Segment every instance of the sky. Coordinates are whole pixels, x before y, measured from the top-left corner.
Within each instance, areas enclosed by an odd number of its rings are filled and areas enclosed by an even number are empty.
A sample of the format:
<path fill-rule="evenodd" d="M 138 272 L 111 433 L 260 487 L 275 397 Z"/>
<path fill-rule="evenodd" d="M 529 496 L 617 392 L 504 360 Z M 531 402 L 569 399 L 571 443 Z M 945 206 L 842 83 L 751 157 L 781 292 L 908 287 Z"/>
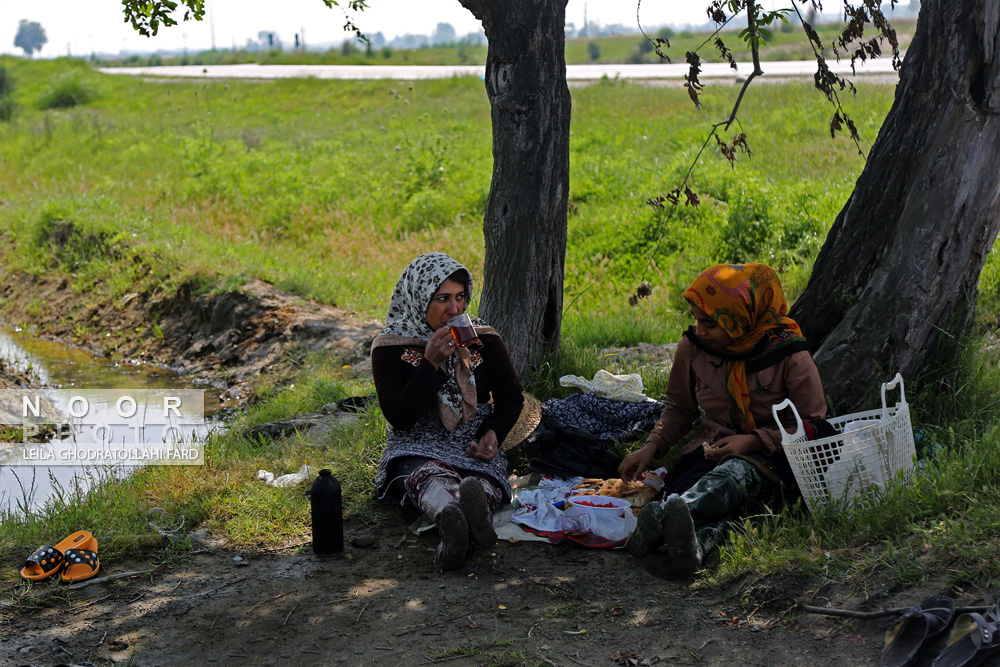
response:
<path fill-rule="evenodd" d="M 39 22 L 45 30 L 49 40 L 40 53 L 40 57 L 85 56 L 93 52 L 112 54 L 188 49 L 194 51 L 211 49 L 214 41 L 217 48 L 243 47 L 261 31 L 275 31 L 285 44 L 293 44 L 295 33 L 304 32 L 306 44 L 339 43 L 348 35 L 342 31 L 344 13 L 336 7 L 329 9 L 319 0 L 206 0 L 207 14 L 202 22 L 192 21 L 161 29 L 155 38 L 144 38 L 124 22 L 121 0 L 0 0 L 0 53 L 23 55 L 13 44 L 20 19 Z M 369 9 L 355 15 L 356 24 L 367 33 L 382 32 L 387 39 L 406 33 L 432 34 L 439 22 L 451 23 L 458 35 L 480 30 L 480 23 L 456 0 L 369 0 Z M 579 27 L 583 25 L 585 7 L 588 20 L 608 24 L 636 25 L 636 0 L 568 0 L 567 21 Z M 702 3 L 688 0 L 644 0 L 640 8 L 643 26 L 697 24 L 705 23 L 706 17 Z"/>

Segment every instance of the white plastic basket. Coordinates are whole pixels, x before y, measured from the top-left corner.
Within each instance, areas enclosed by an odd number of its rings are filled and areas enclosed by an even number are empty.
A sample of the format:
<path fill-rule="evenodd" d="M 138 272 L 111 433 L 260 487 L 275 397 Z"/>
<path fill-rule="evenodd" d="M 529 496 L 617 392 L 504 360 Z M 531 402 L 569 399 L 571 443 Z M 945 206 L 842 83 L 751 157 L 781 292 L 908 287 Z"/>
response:
<path fill-rule="evenodd" d="M 782 445 L 800 490 L 811 511 L 821 510 L 831 499 L 845 502 L 849 506 L 857 495 L 874 486 L 882 487 L 898 475 L 907 478 L 914 465 L 915 449 L 909 410 L 906 400 L 902 375 L 897 374 L 892 381 L 881 385 L 882 409 L 855 413 L 827 420 L 838 433 L 834 436 L 808 441 L 800 416 L 793 403 L 787 399 L 772 407 L 772 413 L 782 432 Z M 779 411 L 791 407 L 797 428 L 794 433 L 787 432 L 778 417 Z M 900 401 L 890 409 L 886 402 L 886 391 L 899 385 Z"/>

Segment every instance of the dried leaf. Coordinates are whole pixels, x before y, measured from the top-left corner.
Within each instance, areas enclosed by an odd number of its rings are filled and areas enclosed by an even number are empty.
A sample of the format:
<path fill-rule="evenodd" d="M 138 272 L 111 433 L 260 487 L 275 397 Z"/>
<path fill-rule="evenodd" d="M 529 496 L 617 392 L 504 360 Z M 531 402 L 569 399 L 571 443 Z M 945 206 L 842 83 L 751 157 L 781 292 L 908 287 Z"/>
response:
<path fill-rule="evenodd" d="M 698 196 L 689 186 L 685 186 L 684 192 L 686 199 L 686 205 L 693 206 L 697 206 L 700 204 L 700 200 Z"/>
<path fill-rule="evenodd" d="M 664 47 L 669 49 L 670 45 L 668 38 L 659 37 L 653 40 L 654 51 L 661 59 L 662 61 L 666 61 L 667 63 L 671 63 L 671 59 L 666 54 L 663 50 Z"/>
<path fill-rule="evenodd" d="M 854 141 L 859 141 L 860 138 L 857 129 L 853 120 L 845 115 L 844 117 L 850 134 Z"/>
<path fill-rule="evenodd" d="M 697 108 L 700 108 L 700 100 L 695 86 L 688 83 L 684 84 L 688 91 L 689 97 L 691 98 Z"/>
<path fill-rule="evenodd" d="M 717 0 L 714 0 L 707 9 L 707 13 L 709 17 L 713 22 L 721 24 L 726 22 L 727 18 L 721 7 L 721 3 Z"/>
<path fill-rule="evenodd" d="M 689 50 L 686 54 L 686 60 L 689 65 L 689 70 L 685 77 L 685 85 L 688 89 L 689 96 L 694 102 L 696 107 L 700 108 L 700 101 L 698 95 L 698 91 L 704 87 L 699 78 L 701 62 L 701 57 L 695 52 Z"/>
<path fill-rule="evenodd" d="M 738 69 L 737 63 L 732 53 L 725 45 L 721 38 L 716 37 L 713 43 L 721 55 L 729 64 L 734 71 Z"/>
<path fill-rule="evenodd" d="M 841 131 L 842 129 L 841 115 L 838 110 L 834 115 L 831 121 L 830 126 L 831 138 L 835 138 L 836 132 Z"/>

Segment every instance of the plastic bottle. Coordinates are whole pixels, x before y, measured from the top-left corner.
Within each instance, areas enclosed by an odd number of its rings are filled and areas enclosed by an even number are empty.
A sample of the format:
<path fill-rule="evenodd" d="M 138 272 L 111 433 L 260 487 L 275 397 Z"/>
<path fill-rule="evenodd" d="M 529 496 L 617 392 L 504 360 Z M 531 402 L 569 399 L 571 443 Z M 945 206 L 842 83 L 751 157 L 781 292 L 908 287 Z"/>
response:
<path fill-rule="evenodd" d="M 341 485 L 329 469 L 322 469 L 310 489 L 312 525 L 313 548 L 314 554 L 323 555 L 343 552 L 343 510 Z"/>

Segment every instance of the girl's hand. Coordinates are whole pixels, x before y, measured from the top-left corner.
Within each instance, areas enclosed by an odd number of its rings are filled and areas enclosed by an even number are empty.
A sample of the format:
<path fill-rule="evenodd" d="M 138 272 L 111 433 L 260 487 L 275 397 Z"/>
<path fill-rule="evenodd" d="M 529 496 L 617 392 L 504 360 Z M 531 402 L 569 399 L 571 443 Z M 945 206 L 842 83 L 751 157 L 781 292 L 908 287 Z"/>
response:
<path fill-rule="evenodd" d="M 655 444 L 651 443 L 647 443 L 641 448 L 625 456 L 618 469 L 619 474 L 622 480 L 627 482 L 640 480 L 652 461 L 655 457 L 657 449 Z"/>
<path fill-rule="evenodd" d="M 735 435 L 724 437 L 705 450 L 704 456 L 708 460 L 717 464 L 721 463 L 727 459 L 762 451 L 764 448 L 761 439 L 755 434 L 747 434 L 745 435 Z"/>
<path fill-rule="evenodd" d="M 456 348 L 455 340 L 450 331 L 447 327 L 442 327 L 435 331 L 426 344 L 424 352 L 424 356 L 435 368 L 439 367 L 441 363 L 455 352 Z"/>
<path fill-rule="evenodd" d="M 498 440 L 495 432 L 491 429 L 483 434 L 478 443 L 476 441 L 472 441 L 467 451 L 469 455 L 480 460 L 488 462 L 492 460 L 497 455 L 499 448 Z"/>

